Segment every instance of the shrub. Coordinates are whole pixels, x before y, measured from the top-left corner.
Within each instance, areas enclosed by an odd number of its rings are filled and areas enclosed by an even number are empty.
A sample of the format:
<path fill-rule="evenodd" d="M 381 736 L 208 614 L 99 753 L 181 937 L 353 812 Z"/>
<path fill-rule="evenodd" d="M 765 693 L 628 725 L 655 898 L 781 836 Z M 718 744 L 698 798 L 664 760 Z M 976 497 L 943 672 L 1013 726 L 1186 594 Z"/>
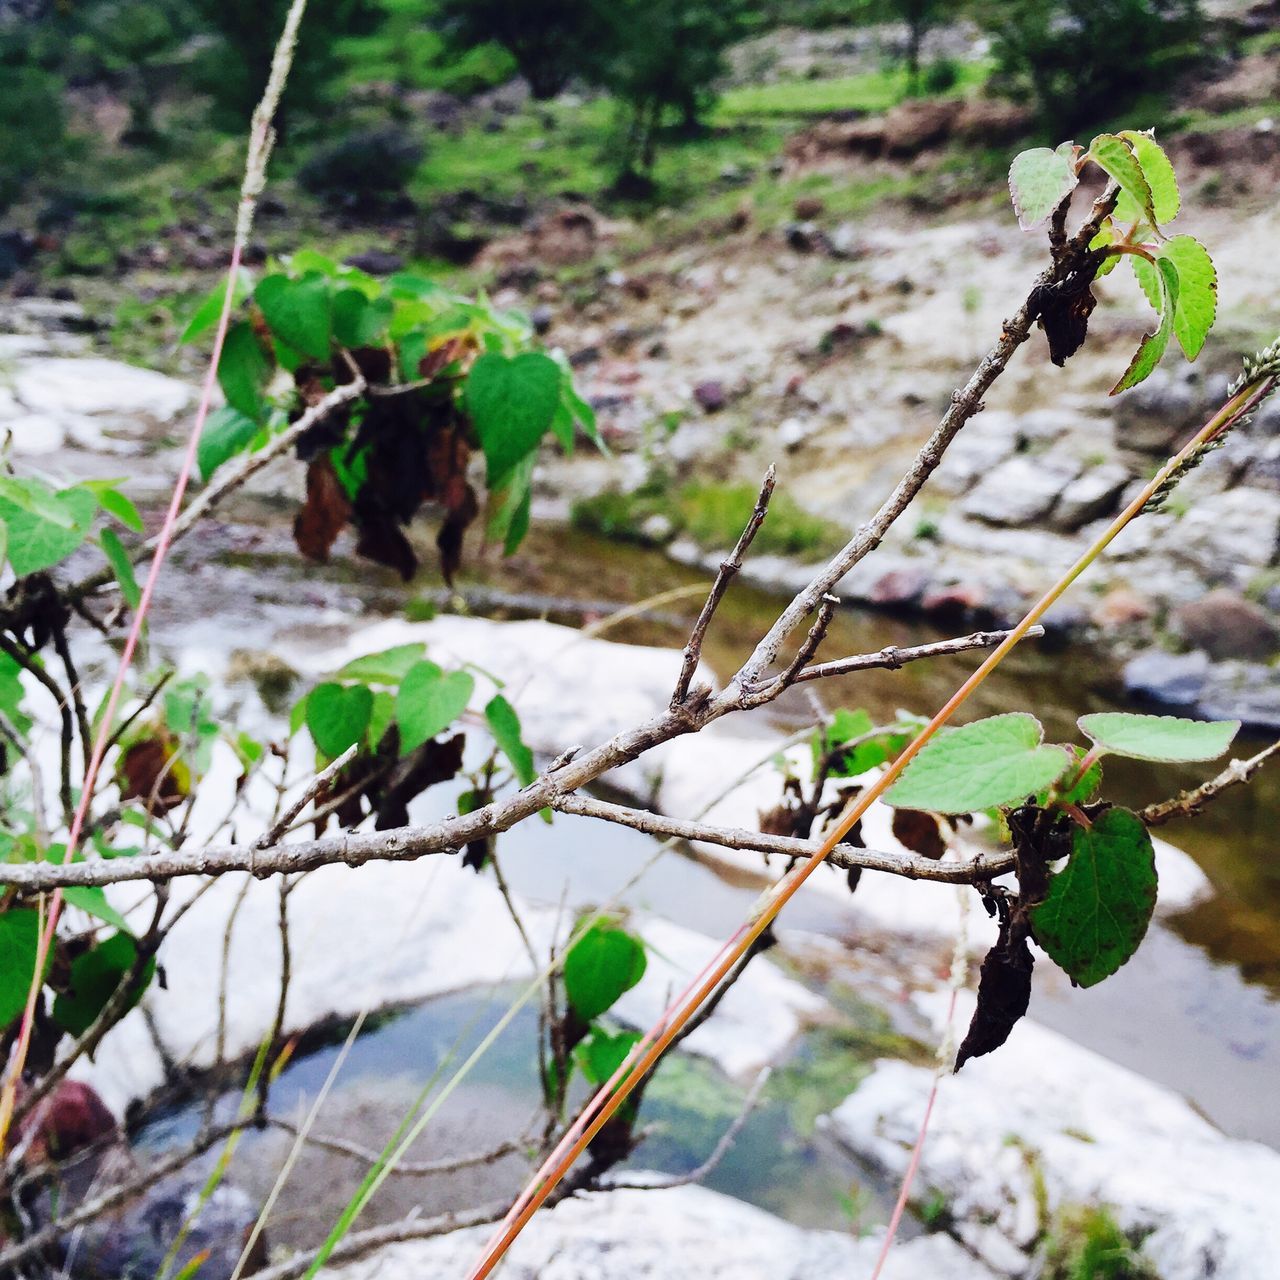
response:
<path fill-rule="evenodd" d="M 65 140 L 61 85 L 55 76 L 31 66 L 7 67 L 0 65 L 4 86 L 0 96 L 0 137 L 5 141 L 0 153 L 0 212 L 12 204 L 34 180 L 47 176 L 59 160 Z"/>
<path fill-rule="evenodd" d="M 373 130 L 359 130 L 315 149 L 299 173 L 299 180 L 305 188 L 333 203 L 349 207 L 359 207 L 378 203 L 385 198 L 402 192 L 422 158 L 423 148 L 406 130 L 392 126 Z"/>

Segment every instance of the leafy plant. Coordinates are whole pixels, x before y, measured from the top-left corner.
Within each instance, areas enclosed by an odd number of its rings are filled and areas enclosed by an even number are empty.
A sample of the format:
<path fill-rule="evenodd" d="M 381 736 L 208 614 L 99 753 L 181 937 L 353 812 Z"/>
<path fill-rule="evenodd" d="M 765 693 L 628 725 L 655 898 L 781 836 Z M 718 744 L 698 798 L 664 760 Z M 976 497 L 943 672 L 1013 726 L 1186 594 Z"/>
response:
<path fill-rule="evenodd" d="M 404 272 L 383 281 L 307 250 L 256 282 L 241 277 L 242 316 L 230 327 L 217 372 L 228 406 L 211 420 L 199 459 L 206 480 L 234 454 L 261 448 L 336 389 L 360 379 L 362 394 L 325 416 L 297 439 L 297 452 L 308 463 L 307 498 L 294 526 L 298 546 L 310 559 L 325 560 L 344 527 L 355 526 L 357 553 L 412 577 L 419 560 L 404 530 L 425 503 L 443 512 L 436 539 L 443 573 L 450 580 L 460 563 L 464 535 L 481 508 L 468 474 L 468 462 L 477 448 L 487 461 L 487 535 L 512 552 L 527 533 L 535 455 L 548 432 L 571 452 L 578 428 L 595 439 L 594 414 L 574 389 L 567 362 L 534 349 L 528 318 L 454 293 L 429 280 Z M 197 309 L 183 336 L 192 342 L 215 325 L 221 296 L 214 294 Z M 292 379 L 291 390 L 275 390 L 282 376 Z"/>

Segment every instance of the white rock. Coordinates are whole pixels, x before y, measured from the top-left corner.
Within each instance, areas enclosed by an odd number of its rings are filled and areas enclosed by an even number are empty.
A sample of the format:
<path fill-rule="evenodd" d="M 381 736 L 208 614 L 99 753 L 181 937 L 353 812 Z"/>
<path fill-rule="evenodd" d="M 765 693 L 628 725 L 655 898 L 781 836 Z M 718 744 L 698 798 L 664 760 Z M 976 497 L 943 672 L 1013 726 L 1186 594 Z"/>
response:
<path fill-rule="evenodd" d="M 58 416 L 98 414 L 141 416 L 164 422 L 171 421 L 194 403 L 196 391 L 187 384 L 159 373 L 100 358 L 69 359 L 41 358 L 27 361 L 16 372 L 13 382 L 17 397 L 30 411 Z"/>
<path fill-rule="evenodd" d="M 818 1276 L 853 1278 L 869 1275 L 881 1244 L 877 1236 L 856 1240 L 838 1232 L 808 1230 L 788 1224 L 764 1211 L 698 1186 L 661 1190 L 629 1190 L 569 1200 L 535 1217 L 511 1250 L 502 1273 L 511 1280 L 665 1280 L 812 1280 Z M 429 1240 L 392 1245 L 361 1261 L 320 1273 L 336 1280 L 418 1280 L 424 1277 L 462 1275 L 477 1259 L 493 1228 L 480 1227 Z M 884 1280 L 987 1280 L 992 1274 L 946 1236 L 930 1235 L 896 1246 L 883 1273 Z"/>
<path fill-rule="evenodd" d="M 1164 1280 L 1263 1280 L 1274 1275 L 1274 1259 L 1280 1249 L 1280 1154 L 1262 1145 L 1226 1138 L 1177 1096 L 1025 1019 L 998 1053 L 969 1062 L 959 1074 L 943 1078 L 922 1157 L 918 1193 L 939 1190 L 957 1218 L 962 1239 L 995 1266 L 1017 1274 L 1016 1251 L 1030 1245 L 1040 1225 L 1036 1198 L 1044 1192 L 1051 1212 L 1064 1205 L 1108 1204 L 1125 1230 L 1152 1231 L 1142 1246 Z M 930 1089 L 932 1072 L 900 1062 L 882 1061 L 862 1087 L 826 1120 L 831 1130 L 847 1147 L 898 1175 L 904 1171 Z M 957 1020 L 962 1026 L 973 1009 L 971 998 L 962 998 Z"/>

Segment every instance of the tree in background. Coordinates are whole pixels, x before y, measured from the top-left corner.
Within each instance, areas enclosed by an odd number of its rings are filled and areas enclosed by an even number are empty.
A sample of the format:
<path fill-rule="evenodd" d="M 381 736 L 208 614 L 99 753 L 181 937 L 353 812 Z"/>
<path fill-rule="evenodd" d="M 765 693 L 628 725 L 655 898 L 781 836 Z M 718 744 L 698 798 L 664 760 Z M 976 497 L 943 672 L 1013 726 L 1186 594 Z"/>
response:
<path fill-rule="evenodd" d="M 683 130 L 693 132 L 712 100 L 714 82 L 725 72 L 724 51 L 744 34 L 750 10 L 746 0 L 596 0 L 603 39 L 589 69 L 590 78 L 628 107 L 630 119 L 622 166 L 623 177 L 648 179 L 654 165 L 658 135 L 668 112 L 678 112 Z"/>
<path fill-rule="evenodd" d="M 593 0 L 442 0 L 439 18 L 449 36 L 459 48 L 470 48 L 495 42 L 510 53 L 536 101 L 550 100 L 564 90 L 573 76 L 580 73 L 599 37 L 598 10 Z"/>
<path fill-rule="evenodd" d="M 908 75 L 908 93 L 912 96 L 918 95 L 920 88 L 920 56 L 924 37 L 931 28 L 947 21 L 949 16 L 954 14 L 956 6 L 944 0 L 886 0 L 885 8 L 891 20 L 895 19 L 905 24 L 907 31 L 905 58 Z"/>
<path fill-rule="evenodd" d="M 989 0 L 977 0 L 975 15 L 991 37 L 997 62 L 997 80 L 1007 90 L 1034 99 L 1043 127 L 1055 136 L 1067 136 L 1132 103 L 1139 95 L 1168 86 L 1170 76 L 1201 55 L 1202 18 L 1197 0 Z"/>

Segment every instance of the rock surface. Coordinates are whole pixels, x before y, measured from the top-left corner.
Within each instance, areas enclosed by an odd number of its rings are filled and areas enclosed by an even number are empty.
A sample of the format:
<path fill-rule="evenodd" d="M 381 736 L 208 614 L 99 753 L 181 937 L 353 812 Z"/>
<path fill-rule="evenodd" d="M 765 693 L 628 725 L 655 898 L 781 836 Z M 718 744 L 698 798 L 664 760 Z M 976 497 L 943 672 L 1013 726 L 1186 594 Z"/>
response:
<path fill-rule="evenodd" d="M 836 1232 L 803 1230 L 765 1212 L 701 1187 L 661 1190 L 628 1190 L 568 1201 L 536 1217 L 514 1245 L 502 1273 L 514 1280 L 656 1280 L 814 1280 L 818 1276 L 856 1277 L 869 1274 L 880 1246 L 878 1237 L 855 1239 Z M 474 1262 L 493 1229 L 484 1226 L 436 1239 L 392 1245 L 359 1262 L 320 1273 L 335 1280 L 420 1280 L 424 1277 L 462 1275 Z M 886 1280 L 989 1280 L 992 1273 L 947 1237 L 931 1234 L 896 1247 L 882 1276 Z"/>
<path fill-rule="evenodd" d="M 959 1074 L 942 1079 L 916 1186 L 918 1199 L 939 1191 L 957 1219 L 956 1233 L 966 1245 L 1002 1274 L 1023 1275 L 1030 1250 L 1044 1225 L 1041 1196 L 1050 1214 L 1064 1206 L 1109 1205 L 1123 1229 L 1146 1234 L 1140 1250 L 1165 1280 L 1268 1280 L 1280 1241 L 1280 1154 L 1258 1144 L 1229 1140 L 1174 1095 L 1025 1019 L 998 1053 L 969 1062 Z M 927 1069 L 887 1060 L 826 1121 L 832 1133 L 852 1151 L 899 1176 L 905 1170 L 933 1078 Z M 961 1022 L 972 1009 L 971 997 L 961 1000 Z"/>

